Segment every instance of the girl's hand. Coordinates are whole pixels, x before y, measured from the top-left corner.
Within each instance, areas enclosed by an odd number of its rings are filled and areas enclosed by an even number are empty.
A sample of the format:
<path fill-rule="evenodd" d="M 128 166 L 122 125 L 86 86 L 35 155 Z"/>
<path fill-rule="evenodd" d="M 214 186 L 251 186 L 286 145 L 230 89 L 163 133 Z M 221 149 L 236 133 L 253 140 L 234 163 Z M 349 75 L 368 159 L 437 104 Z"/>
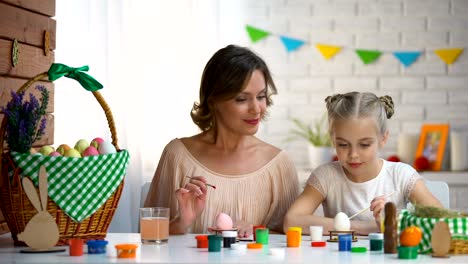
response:
<path fill-rule="evenodd" d="M 206 179 L 201 176 L 195 176 L 182 188 L 176 190 L 176 197 L 178 201 L 179 207 L 179 216 L 180 220 L 186 227 L 190 226 L 193 222 L 201 213 L 205 209 L 207 191 L 206 184 Z"/>
<path fill-rule="evenodd" d="M 238 229 L 238 237 L 241 238 L 247 238 L 251 236 L 252 235 L 253 225 L 250 223 L 246 222 L 242 220 L 237 220 L 234 225 L 234 227 Z"/>
<path fill-rule="evenodd" d="M 380 230 L 381 222 L 381 212 L 383 212 L 385 206 L 386 200 L 385 196 L 377 196 L 379 197 L 375 197 L 371 202 L 370 209 L 373 213 L 374 218 L 376 223 Z"/>

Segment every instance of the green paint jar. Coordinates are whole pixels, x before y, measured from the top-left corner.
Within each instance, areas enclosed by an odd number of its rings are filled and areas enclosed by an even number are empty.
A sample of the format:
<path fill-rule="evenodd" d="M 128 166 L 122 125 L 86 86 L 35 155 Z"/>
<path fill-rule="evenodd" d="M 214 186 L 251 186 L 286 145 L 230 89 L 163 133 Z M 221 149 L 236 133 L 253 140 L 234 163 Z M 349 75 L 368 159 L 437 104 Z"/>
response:
<path fill-rule="evenodd" d="M 419 247 L 418 246 L 410 247 L 400 246 L 396 249 L 398 249 L 398 258 L 401 259 L 416 259 L 418 255 L 418 251 Z"/>
<path fill-rule="evenodd" d="M 370 251 L 382 251 L 383 249 L 383 234 L 381 233 L 370 233 L 368 236 L 370 243 Z"/>
<path fill-rule="evenodd" d="M 208 251 L 211 252 L 220 252 L 221 250 L 221 246 L 223 238 L 222 236 L 214 235 L 209 235 L 208 238 Z"/>
<path fill-rule="evenodd" d="M 256 231 L 256 241 L 257 243 L 266 245 L 268 244 L 269 236 L 269 229 L 267 228 L 257 228 Z"/>

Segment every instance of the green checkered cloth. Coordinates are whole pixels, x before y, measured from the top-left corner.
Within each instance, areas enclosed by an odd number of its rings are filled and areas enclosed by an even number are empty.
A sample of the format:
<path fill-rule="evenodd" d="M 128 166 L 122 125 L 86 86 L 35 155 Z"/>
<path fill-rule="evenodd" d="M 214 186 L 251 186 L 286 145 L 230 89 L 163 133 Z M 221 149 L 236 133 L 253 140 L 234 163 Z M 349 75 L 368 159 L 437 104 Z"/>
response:
<path fill-rule="evenodd" d="M 40 166 L 44 165 L 48 175 L 48 189 L 49 197 L 72 219 L 76 222 L 80 222 L 90 216 L 100 208 L 115 191 L 124 178 L 129 158 L 129 153 L 125 149 L 117 153 L 77 158 L 58 156 L 54 157 L 37 154 L 33 155 L 12 152 L 11 155 L 17 167 L 22 169 L 22 176 L 29 176 L 33 181 L 36 186 L 38 186 L 38 173 Z"/>
<path fill-rule="evenodd" d="M 419 251 L 422 253 L 428 253 L 432 251 L 431 242 L 432 231 L 436 223 L 440 221 L 444 221 L 448 224 L 450 231 L 452 235 L 463 236 L 468 235 L 468 217 L 444 218 L 425 218 L 417 217 L 413 215 L 407 210 L 402 210 L 402 212 L 400 215 L 399 228 L 400 232 L 406 228 L 410 226 L 417 226 L 422 229 L 423 233 L 422 240 L 419 246 Z"/>

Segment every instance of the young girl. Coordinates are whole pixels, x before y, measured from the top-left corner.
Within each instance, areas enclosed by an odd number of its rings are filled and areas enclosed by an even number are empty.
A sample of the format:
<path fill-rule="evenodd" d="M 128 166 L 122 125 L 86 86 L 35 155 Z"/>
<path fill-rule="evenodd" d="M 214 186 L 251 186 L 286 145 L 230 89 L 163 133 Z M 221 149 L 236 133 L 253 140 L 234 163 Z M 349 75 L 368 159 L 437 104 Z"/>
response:
<path fill-rule="evenodd" d="M 284 232 L 290 226 L 301 226 L 307 234 L 310 225 L 319 225 L 324 227 L 324 233 L 334 229 L 334 216 L 341 211 L 350 216 L 369 206 L 369 210 L 355 217 L 351 222 L 351 229 L 361 234 L 380 231 L 380 213 L 383 209 L 386 202 L 392 201 L 398 209 L 406 208 L 407 202 L 442 207 L 441 203 L 434 197 L 426 187 L 422 177 L 409 165 L 398 162 L 389 162 L 378 157 L 378 150 L 384 147 L 389 135 L 387 127 L 387 120 L 394 114 L 394 105 L 391 96 L 378 97 L 371 93 L 350 92 L 345 94 L 336 94 L 325 99 L 328 113 L 329 130 L 339 161 L 333 162 L 319 166 L 311 174 L 304 190 L 288 211 L 284 220 Z M 323 204 L 324 217 L 312 215 L 320 204 Z"/>

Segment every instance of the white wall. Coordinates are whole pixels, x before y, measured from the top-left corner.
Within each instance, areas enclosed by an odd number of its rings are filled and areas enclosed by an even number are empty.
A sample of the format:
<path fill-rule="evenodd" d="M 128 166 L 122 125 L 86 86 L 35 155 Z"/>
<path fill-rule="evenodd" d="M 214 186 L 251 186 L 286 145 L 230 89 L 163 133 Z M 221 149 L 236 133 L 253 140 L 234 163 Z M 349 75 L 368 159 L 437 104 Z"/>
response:
<path fill-rule="evenodd" d="M 307 167 L 306 143 L 302 142 L 285 143 L 284 139 L 293 125 L 288 118 L 296 117 L 311 121 L 320 117 L 325 110 L 324 98 L 328 95 L 350 91 L 370 91 L 380 95 L 388 94 L 394 98 L 396 112 L 390 121 L 391 137 L 382 155 L 396 154 L 396 143 L 399 132 L 419 133 L 421 124 L 428 123 L 449 122 L 453 128 L 466 130 L 468 126 L 468 56 L 465 51 L 452 66 L 447 66 L 432 51 L 440 48 L 461 47 L 466 48 L 468 41 L 468 1 L 462 0 L 327 0 L 263 0 L 249 1 L 245 0 L 245 23 L 268 31 L 277 35 L 268 37 L 254 44 L 245 42 L 263 57 L 273 70 L 275 80 L 279 88 L 279 95 L 275 97 L 269 120 L 259 133 L 262 138 L 289 151 L 298 167 Z M 405 68 L 392 56 L 391 51 L 410 51 L 412 50 L 425 51 L 412 66 Z M 372 65 L 363 65 L 354 52 L 355 48 L 376 49 L 386 52 Z M 343 46 L 343 50 L 330 61 L 325 61 L 313 45 L 318 43 Z M 308 44 L 293 52 L 287 53 L 278 37 L 279 34 L 306 40 Z"/>

